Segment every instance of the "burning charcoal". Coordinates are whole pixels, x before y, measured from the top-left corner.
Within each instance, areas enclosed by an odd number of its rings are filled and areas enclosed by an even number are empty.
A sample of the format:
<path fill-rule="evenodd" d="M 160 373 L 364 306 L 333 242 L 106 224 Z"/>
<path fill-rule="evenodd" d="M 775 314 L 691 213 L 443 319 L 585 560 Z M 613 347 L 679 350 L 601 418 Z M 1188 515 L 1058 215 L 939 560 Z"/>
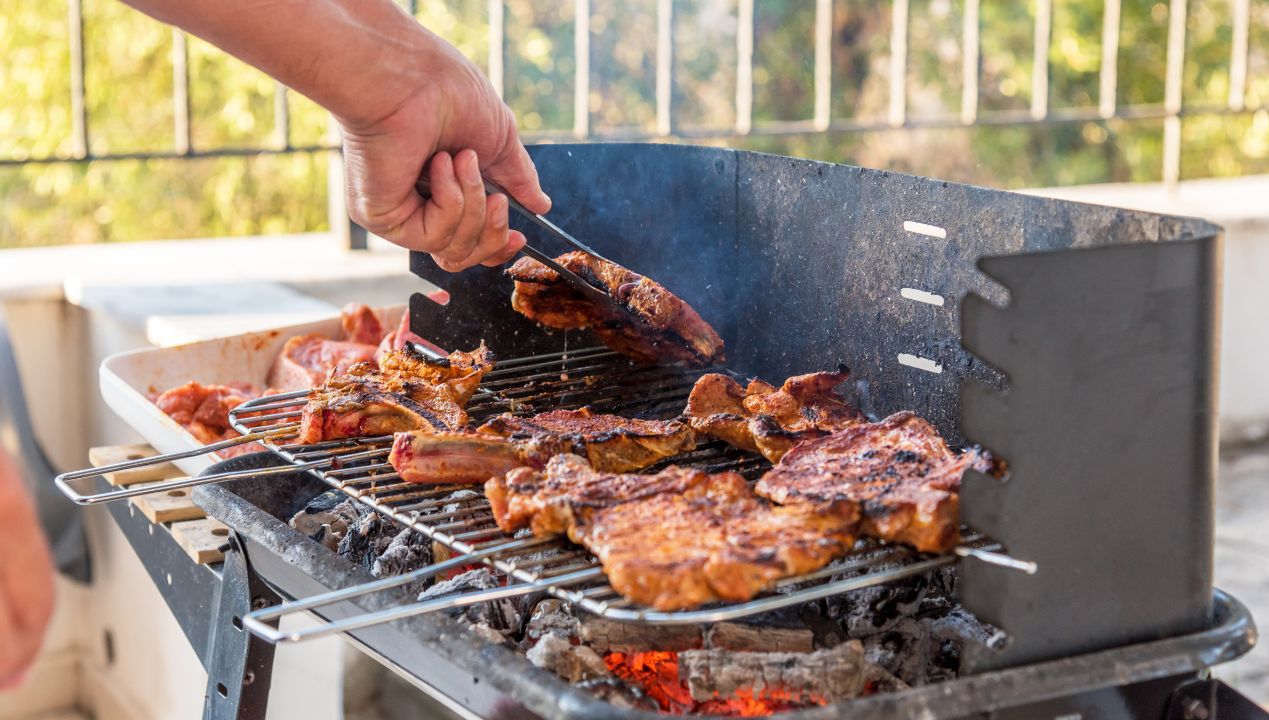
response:
<path fill-rule="evenodd" d="M 930 640 L 928 627 L 913 618 L 900 618 L 884 632 L 871 635 L 863 640 L 865 657 L 868 662 L 878 666 L 911 686 L 924 685 L 927 680 L 927 670 L 930 664 Z"/>
<path fill-rule="evenodd" d="M 468 626 L 468 630 L 479 637 L 487 643 L 498 645 L 508 645 L 508 639 L 498 630 L 484 623 L 476 623 Z"/>
<path fill-rule="evenodd" d="M 319 495 L 309 501 L 305 508 L 292 517 L 289 524 L 296 530 L 332 550 L 336 550 L 348 528 L 369 514 L 370 510 L 350 499 L 340 491 L 330 490 Z"/>
<path fill-rule="evenodd" d="M 451 616 L 462 617 L 473 624 L 484 623 L 504 634 L 509 634 L 518 631 L 520 624 L 520 611 L 516 603 L 509 599 L 480 603 L 447 611 Z M 481 567 L 463 573 L 448 580 L 438 582 L 418 596 L 418 600 L 427 600 L 449 595 L 492 589 L 502 584 L 490 568 Z"/>
<path fill-rule="evenodd" d="M 598 698 L 615 706 L 622 709 L 656 711 L 660 709 L 658 703 L 641 690 L 615 677 L 601 677 L 577 682 L 576 686 L 591 693 Z"/>
<path fill-rule="evenodd" d="M 741 651 L 811 653 L 814 649 L 814 637 L 810 628 L 790 628 L 764 627 L 741 623 L 723 622 L 710 626 L 705 633 L 704 644 L 705 648 Z"/>
<path fill-rule="evenodd" d="M 916 612 L 925 596 L 928 582 L 924 576 L 918 576 L 905 581 L 863 588 L 830 598 L 827 602 L 828 616 L 841 623 L 850 638 L 860 638 L 886 631 L 902 618 L 910 617 Z M 878 567 L 873 571 L 879 571 L 888 568 Z"/>
<path fill-rule="evenodd" d="M 427 536 L 405 527 L 391 541 L 386 549 L 374 562 L 370 572 L 376 577 L 385 577 L 403 574 L 427 565 L 432 562 L 431 541 Z M 420 580 L 415 587 L 410 585 L 410 591 L 416 593 L 421 592 L 428 581 Z"/>
<path fill-rule="evenodd" d="M 371 568 L 376 560 L 388 547 L 399 530 L 396 526 L 371 512 L 350 527 L 338 544 L 338 553 L 343 557 L 367 570 Z"/>
<path fill-rule="evenodd" d="M 554 635 L 570 640 L 578 637 L 580 629 L 579 621 L 562 601 L 552 598 L 542 600 L 536 604 L 527 623 L 524 635 L 526 642 L 533 643 L 548 634 Z"/>
<path fill-rule="evenodd" d="M 663 626 L 618 622 L 587 614 L 580 619 L 581 625 L 579 635 L 582 641 L 600 653 L 656 650 L 663 651 L 675 651 L 703 647 L 702 630 L 699 626 Z"/>
<path fill-rule="evenodd" d="M 602 657 L 589 647 L 582 645 L 574 645 L 564 638 L 547 633 L 525 655 L 534 665 L 551 671 L 570 682 L 609 676 L 610 673 Z"/>
<path fill-rule="evenodd" d="M 862 645 L 857 641 L 849 641 L 834 648 L 807 653 L 756 653 L 721 650 L 687 650 L 678 654 L 679 675 L 689 688 L 692 698 L 701 703 L 716 697 L 729 697 L 743 690 L 759 695 L 765 692 L 778 692 L 783 695 L 834 702 L 858 696 L 864 688 L 867 668 Z"/>

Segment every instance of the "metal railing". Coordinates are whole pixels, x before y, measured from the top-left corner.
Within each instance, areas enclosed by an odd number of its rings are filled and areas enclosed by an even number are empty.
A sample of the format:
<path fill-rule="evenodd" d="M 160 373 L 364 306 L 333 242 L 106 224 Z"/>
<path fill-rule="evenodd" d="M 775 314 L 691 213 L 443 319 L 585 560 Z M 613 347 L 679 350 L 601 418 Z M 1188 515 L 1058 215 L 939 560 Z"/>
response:
<path fill-rule="evenodd" d="M 806 119 L 754 122 L 754 43 L 757 0 L 737 0 L 735 123 L 686 129 L 675 124 L 674 31 L 675 0 L 656 0 L 655 120 L 651 127 L 593 127 L 589 103 L 591 84 L 591 0 L 574 0 L 574 121 L 571 129 L 524 132 L 525 141 L 582 140 L 648 140 L 667 139 L 734 140 L 750 137 L 1000 125 L 1046 125 L 1095 121 L 1156 119 L 1163 121 L 1162 180 L 1173 184 L 1179 180 L 1184 116 L 1249 114 L 1259 109 L 1246 105 L 1251 0 L 1231 0 L 1232 18 L 1228 99 L 1224 104 L 1185 105 L 1183 101 L 1183 75 L 1185 63 L 1187 0 L 1169 0 L 1163 104 L 1122 104 L 1118 102 L 1118 64 L 1122 0 L 1105 0 L 1097 104 L 1091 107 L 1051 108 L 1049 103 L 1051 63 L 1053 0 L 1035 0 L 1034 49 L 1030 106 L 1024 110 L 980 111 L 980 0 L 963 0 L 961 90 L 960 112 L 916 117 L 908 113 L 909 0 L 893 0 L 888 109 L 883 120 L 832 117 L 832 0 L 814 0 L 813 115 Z M 97 154 L 92 151 L 88 113 L 85 101 L 85 67 L 82 0 L 68 0 L 71 66 L 72 151 L 70 155 L 0 159 L 0 166 L 121 160 L 191 158 L 325 152 L 339 149 L 333 132 L 324 143 L 293 145 L 290 133 L 286 87 L 278 83 L 274 101 L 274 132 L 270 143 L 253 147 L 197 148 L 191 140 L 188 53 L 185 33 L 174 29 L 173 58 L 174 144 L 172 150 Z M 506 10 L 504 0 L 488 0 L 488 74 L 499 94 L 503 93 L 506 67 Z M 332 218 L 343 211 L 342 198 L 333 198 Z M 364 235 L 352 232 L 352 244 L 364 243 Z M 417 16 L 417 0 L 411 0 L 406 6 Z M 337 161 L 332 170 L 343 172 Z"/>

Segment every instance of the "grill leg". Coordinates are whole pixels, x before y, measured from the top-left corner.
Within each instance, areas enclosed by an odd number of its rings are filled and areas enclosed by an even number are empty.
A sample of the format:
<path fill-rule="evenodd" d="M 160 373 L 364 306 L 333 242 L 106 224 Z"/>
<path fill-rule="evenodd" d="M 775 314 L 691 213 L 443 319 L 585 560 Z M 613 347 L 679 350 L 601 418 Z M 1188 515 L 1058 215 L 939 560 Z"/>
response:
<path fill-rule="evenodd" d="M 240 540 L 233 534 L 224 555 L 223 575 L 215 603 L 215 615 L 211 628 L 204 665 L 208 671 L 203 720 L 263 720 L 266 714 L 275 647 L 243 630 L 241 618 L 252 609 L 260 609 L 276 603 L 281 599 L 253 572 Z"/>
<path fill-rule="evenodd" d="M 1167 720 L 1269 720 L 1269 713 L 1224 683 L 1214 678 L 1208 678 L 1190 683 L 1179 688 L 1173 696 L 1169 705 Z"/>

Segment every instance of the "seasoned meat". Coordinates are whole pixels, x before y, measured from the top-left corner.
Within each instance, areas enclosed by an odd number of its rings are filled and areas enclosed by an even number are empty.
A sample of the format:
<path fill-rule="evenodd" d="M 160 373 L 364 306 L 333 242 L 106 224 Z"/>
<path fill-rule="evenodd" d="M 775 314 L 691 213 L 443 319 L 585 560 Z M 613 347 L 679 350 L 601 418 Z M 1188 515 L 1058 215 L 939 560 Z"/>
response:
<path fill-rule="evenodd" d="M 163 392 L 154 399 L 156 406 L 188 431 L 201 443 L 210 444 L 238 437 L 239 433 L 230 426 L 227 413 L 241 404 L 259 396 L 258 390 L 246 384 L 208 385 L 191 382 Z M 216 454 L 226 458 L 262 450 L 259 445 L 253 443 L 231 447 Z"/>
<path fill-rule="evenodd" d="M 723 342 L 711 326 L 688 304 L 657 283 L 620 266 L 600 260 L 581 252 L 569 252 L 555 259 L 558 263 L 616 299 L 629 313 L 620 312 L 607 305 L 593 302 L 574 289 L 554 271 L 529 258 L 522 258 L 506 271 L 516 281 L 511 303 L 514 309 L 542 325 L 559 329 L 590 329 L 609 347 L 637 360 L 681 362 L 696 366 L 703 366 L 723 360 Z"/>
<path fill-rule="evenodd" d="M 378 345 L 384 336 L 384 331 L 378 318 L 369 306 L 359 303 L 350 303 L 341 309 L 341 323 L 345 339 L 350 342 L 371 345 Z"/>
<path fill-rule="evenodd" d="M 463 408 L 485 372 L 492 367 L 492 356 L 483 345 L 471 353 L 455 352 L 448 359 L 430 360 L 408 348 L 385 355 L 377 367 L 370 363 L 359 363 L 341 375 L 333 376 L 320 387 L 313 390 L 302 413 L 299 442 L 308 444 L 339 438 L 383 435 L 401 431 L 418 430 L 442 431 L 462 429 L 469 421 Z"/>
<path fill-rule="evenodd" d="M 863 422 L 864 417 L 833 390 L 849 376 L 844 367 L 835 372 L 819 372 L 788 378 L 779 389 L 761 380 L 752 380 L 745 389 L 730 377 L 718 374 L 706 374 L 699 379 L 691 392 L 685 413 L 688 422 L 699 432 L 719 438 L 741 449 L 760 452 L 775 463 L 797 443 Z"/>
<path fill-rule="evenodd" d="M 539 536 L 567 533 L 572 540 L 586 546 L 600 559 L 612 587 L 630 600 L 662 610 L 683 609 L 718 600 L 745 601 L 783 578 L 816 570 L 853 546 L 860 512 L 855 502 L 839 502 L 774 508 L 753 494 L 742 477 L 734 473 L 711 474 L 674 465 L 654 475 L 611 474 L 594 471 L 579 456 L 563 455 L 552 458 L 544 472 L 521 468 L 485 484 L 498 525 L 508 531 L 528 525 Z"/>
<path fill-rule="evenodd" d="M 494 476 L 501 476 L 528 463 L 512 442 L 504 438 L 474 433 L 413 431 L 397 433 L 388 460 L 404 481 L 425 484 L 458 484 L 483 482 Z"/>
<path fill-rule="evenodd" d="M 875 423 L 859 424 L 801 444 L 787 453 L 757 484 L 757 493 L 783 505 L 808 504 L 817 505 L 827 501 L 846 500 L 860 503 L 863 515 L 862 532 L 867 535 L 909 545 L 924 552 L 946 552 L 959 541 L 958 491 L 963 474 L 970 466 L 985 472 L 994 470 L 994 462 L 987 452 L 974 448 L 958 454 L 950 449 L 932 425 L 912 412 L 901 412 Z"/>
<path fill-rule="evenodd" d="M 374 360 L 375 345 L 333 340 L 317 335 L 304 335 L 289 339 L 276 359 L 267 377 L 267 382 L 270 387 L 283 391 L 301 390 L 318 386 L 330 376 L 344 374 L 355 364 Z"/>
<path fill-rule="evenodd" d="M 530 417 L 522 417 L 506 414 L 490 419 L 479 431 L 483 433 L 510 438 L 524 455 L 540 468 L 554 455 L 573 453 L 586 457 L 595 470 L 610 472 L 628 472 L 646 467 L 664 458 L 692 450 L 695 446 L 695 434 L 691 428 L 678 421 L 654 421 L 625 418 L 608 414 L 596 414 L 586 408 L 576 410 L 557 410 Z"/>

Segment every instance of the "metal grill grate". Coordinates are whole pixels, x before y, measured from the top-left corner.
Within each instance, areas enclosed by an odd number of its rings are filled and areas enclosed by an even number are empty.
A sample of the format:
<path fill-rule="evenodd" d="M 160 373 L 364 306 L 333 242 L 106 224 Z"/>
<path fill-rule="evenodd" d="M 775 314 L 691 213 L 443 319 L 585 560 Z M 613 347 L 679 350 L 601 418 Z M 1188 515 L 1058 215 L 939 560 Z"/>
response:
<path fill-rule="evenodd" d="M 931 556 L 876 541 L 861 541 L 854 551 L 817 572 L 778 583 L 773 593 L 748 602 L 718 605 L 694 610 L 666 612 L 636 606 L 607 585 L 600 564 L 586 550 L 563 539 L 542 540 L 523 532 L 510 536 L 497 528 L 487 499 L 467 485 L 427 486 L 402 481 L 387 461 L 392 436 L 330 441 L 312 445 L 286 444 L 294 438 L 306 391 L 256 399 L 231 412 L 232 425 L 242 433 L 277 433 L 261 442 L 289 462 L 393 521 L 421 533 L 455 553 L 454 565 L 487 563 L 508 578 L 508 590 L 541 589 L 584 610 L 614 620 L 662 624 L 717 622 L 748 616 L 924 572 L 955 561 L 958 556 L 975 556 L 1008 565 L 1010 558 L 993 553 L 1000 545 L 967 529 L 962 546 L 950 555 Z M 466 410 L 476 424 L 503 412 L 526 414 L 588 406 L 597 411 L 647 418 L 670 418 L 680 414 L 695 380 L 707 372 L 730 372 L 720 367 L 701 370 L 635 365 L 609 349 L 591 349 L 503 360 L 488 374 Z M 649 473 L 673 463 L 715 472 L 732 470 L 753 481 L 771 465 L 763 458 L 731 447 L 720 441 L 713 441 L 647 469 Z M 337 630 L 350 629 L 413 613 L 384 611 Z M 471 594 L 458 604 L 494 599 L 499 591 Z"/>

